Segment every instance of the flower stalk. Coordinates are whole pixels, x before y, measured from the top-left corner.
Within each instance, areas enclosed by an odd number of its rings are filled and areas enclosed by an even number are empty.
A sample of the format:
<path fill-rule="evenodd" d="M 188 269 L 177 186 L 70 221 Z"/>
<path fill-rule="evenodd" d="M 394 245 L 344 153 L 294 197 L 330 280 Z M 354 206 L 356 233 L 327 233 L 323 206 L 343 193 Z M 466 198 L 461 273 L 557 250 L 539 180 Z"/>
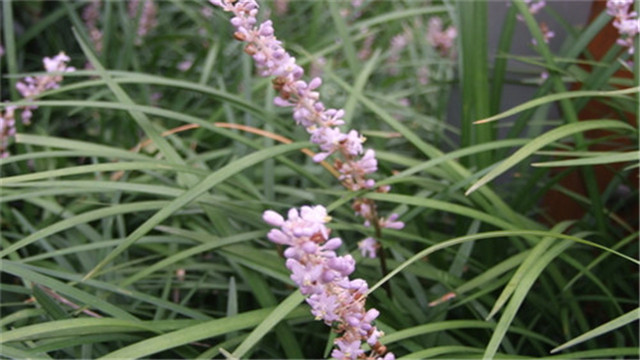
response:
<path fill-rule="evenodd" d="M 343 131 L 338 127 L 343 125 L 344 110 L 328 108 L 320 101 L 320 95 L 317 89 L 322 85 L 322 78 L 316 77 L 308 82 L 303 80 L 304 70 L 296 62 L 295 58 L 286 51 L 279 40 L 274 35 L 274 29 L 271 19 L 257 25 L 258 3 L 254 0 L 210 0 L 213 4 L 234 15 L 230 22 L 235 27 L 234 38 L 247 43 L 244 51 L 253 57 L 259 74 L 264 77 L 274 76 L 273 86 L 279 95 L 273 100 L 276 106 L 293 108 L 293 117 L 297 124 L 303 126 L 310 135 L 310 140 L 319 146 L 320 150 L 312 159 L 316 162 L 320 162 L 335 154 L 333 165 L 340 173 L 339 179 L 344 187 L 352 191 L 367 189 L 379 192 L 389 192 L 390 186 L 376 187 L 375 181 L 368 176 L 377 171 L 377 160 L 373 149 L 364 150 L 363 145 L 366 139 L 356 130 Z M 365 227 L 376 223 L 382 228 L 400 229 L 405 225 L 397 219 L 399 215 L 393 214 L 387 219 L 378 216 L 375 202 L 369 199 L 356 198 L 352 206 L 355 212 L 365 220 Z M 362 242 L 360 248 L 363 255 L 372 255 L 371 247 Z"/>
<path fill-rule="evenodd" d="M 277 213 L 268 209 L 262 217 L 268 223 L 281 229 L 272 229 L 268 236 L 272 242 L 289 246 L 283 254 L 287 259 L 286 265 L 292 272 L 291 278 L 298 284 L 317 318 L 332 326 L 342 335 L 335 340 L 337 347 L 331 355 L 340 359 L 352 359 L 361 358 L 390 360 L 394 358 L 378 340 L 382 333 L 370 323 L 380 314 L 374 309 L 364 311 L 364 303 L 368 286 L 363 279 L 349 280 L 348 276 L 355 270 L 355 262 L 350 255 L 339 256 L 334 252 L 343 242 L 338 238 L 329 238 L 329 229 L 324 225 L 328 220 L 325 207 L 319 206 L 303 206 L 299 212 L 294 208 L 289 211 L 287 220 Z M 235 28 L 234 39 L 247 43 L 244 51 L 253 58 L 259 74 L 264 77 L 273 77 L 272 84 L 278 94 L 274 101 L 275 106 L 293 108 L 293 117 L 297 124 L 304 127 L 309 134 L 311 142 L 319 146 L 320 151 L 312 157 L 315 162 L 322 162 L 333 157 L 333 166 L 339 173 L 339 180 L 344 187 L 351 191 L 368 190 L 388 193 L 390 186 L 378 186 L 369 176 L 377 171 L 377 160 L 373 149 L 364 149 L 363 144 L 367 139 L 356 130 L 342 131 L 344 110 L 328 108 L 321 102 L 318 89 L 322 84 L 321 77 L 314 77 L 308 82 L 303 80 L 304 70 L 284 48 L 281 41 L 275 37 L 272 21 L 268 20 L 258 24 L 257 17 L 259 6 L 255 0 L 209 0 L 213 4 L 234 15 L 230 21 Z M 379 217 L 375 201 L 364 198 L 356 198 L 352 205 L 353 211 L 364 219 L 364 225 L 375 229 L 376 238 L 380 237 L 382 228 L 401 229 L 405 224 L 397 220 L 398 214 L 392 214 L 387 218 Z M 357 244 L 363 256 L 376 257 L 380 246 L 374 238 L 369 237 Z M 368 356 L 361 347 L 362 341 L 366 341 L 373 349 Z M 386 263 L 381 255 L 381 265 L 386 273 Z"/>

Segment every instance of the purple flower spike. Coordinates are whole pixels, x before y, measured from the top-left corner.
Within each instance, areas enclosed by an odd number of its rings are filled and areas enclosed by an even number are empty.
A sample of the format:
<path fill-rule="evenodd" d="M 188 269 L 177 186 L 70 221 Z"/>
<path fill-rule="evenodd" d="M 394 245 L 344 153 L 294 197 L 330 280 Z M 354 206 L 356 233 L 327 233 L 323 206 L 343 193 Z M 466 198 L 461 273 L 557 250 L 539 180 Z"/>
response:
<path fill-rule="evenodd" d="M 339 359 L 354 359 L 363 354 L 361 345 L 365 340 L 374 349 L 370 358 L 377 358 L 377 354 L 381 356 L 386 353 L 386 349 L 377 340 L 384 334 L 372 324 L 379 314 L 379 310 L 373 309 L 366 310 L 364 306 L 368 285 L 363 279 L 349 279 L 349 275 L 355 270 L 355 260 L 350 254 L 340 256 L 334 252 L 343 243 L 340 238 L 329 238 L 329 230 L 325 225 L 330 219 L 324 206 L 302 206 L 299 212 L 295 207 L 289 210 L 287 219 L 270 210 L 263 214 L 264 219 L 280 227 L 270 230 L 268 237 L 273 242 L 288 245 L 283 254 L 287 257 L 286 266 L 292 272 L 290 277 L 298 286 L 302 294 L 308 296 L 307 301 L 314 316 L 329 325 L 337 321 L 344 334 L 336 340 L 337 349 L 331 355 Z M 378 353 L 376 349 L 385 349 Z"/>
<path fill-rule="evenodd" d="M 607 0 L 607 13 L 615 18 L 612 25 L 619 30 L 620 37 L 616 42 L 621 46 L 628 47 L 628 52 L 633 55 L 634 51 L 634 39 L 637 34 L 640 33 L 640 20 L 637 13 L 632 8 L 633 0 Z"/>
<path fill-rule="evenodd" d="M 16 84 L 16 88 L 21 95 L 25 100 L 30 101 L 47 90 L 59 88 L 59 85 L 63 78 L 63 73 L 75 71 L 75 68 L 67 65 L 70 59 L 64 52 L 60 52 L 59 54 L 51 58 L 47 57 L 43 58 L 43 65 L 48 74 L 33 77 L 31 76 L 26 77 Z M 10 139 L 15 136 L 16 131 L 15 124 L 15 119 L 16 111 L 21 114 L 23 124 L 29 125 L 33 116 L 33 111 L 37 109 L 37 105 L 22 105 L 18 107 L 14 106 L 7 106 L 0 113 L 0 158 L 7 158 L 9 155 L 8 147 L 10 143 Z M 0 47 L 0 56 L 4 50 Z"/>
<path fill-rule="evenodd" d="M 284 251 L 287 267 L 291 272 L 291 278 L 305 295 L 314 315 L 328 324 L 336 323 L 342 335 L 335 340 L 336 347 L 331 356 L 340 359 L 356 359 L 365 354 L 360 345 L 365 341 L 369 342 L 372 349 L 368 359 L 394 360 L 393 356 L 377 340 L 383 333 L 370 323 L 377 317 L 378 311 L 366 311 L 364 305 L 368 288 L 366 281 L 359 279 L 352 280 L 348 277 L 355 269 L 355 261 L 350 255 L 340 256 L 334 251 L 343 244 L 339 238 L 329 238 L 330 230 L 325 224 L 331 220 L 323 206 L 303 206 L 299 211 L 293 208 L 288 211 L 287 219 L 270 210 L 263 213 L 264 221 L 277 228 L 270 231 L 267 237 L 275 243 L 288 246 Z M 302 80 L 304 71 L 276 38 L 272 22 L 267 20 L 261 24 L 257 23 L 258 3 L 254 0 L 209 0 L 213 4 L 234 15 L 230 22 L 235 28 L 234 38 L 246 43 L 245 51 L 254 59 L 259 75 L 274 77 L 272 84 L 278 94 L 273 101 L 277 107 L 293 107 L 293 117 L 296 123 L 304 127 L 309 134 L 312 142 L 321 149 L 312 159 L 318 163 L 335 155 L 334 167 L 340 172 L 340 179 L 345 187 L 352 190 L 373 189 L 376 182 L 366 176 L 377 171 L 377 161 L 373 150 L 364 151 L 363 144 L 366 139 L 356 130 L 344 132 L 338 127 L 344 124 L 344 109 L 326 109 L 320 98 L 321 78 L 315 77 L 309 82 Z M 374 201 L 366 199 L 355 199 L 354 206 L 356 213 L 364 217 L 367 223 L 379 221 Z M 389 226 L 397 228 L 399 223 L 390 217 Z M 373 249 L 377 246 L 373 243 L 367 246 Z"/>

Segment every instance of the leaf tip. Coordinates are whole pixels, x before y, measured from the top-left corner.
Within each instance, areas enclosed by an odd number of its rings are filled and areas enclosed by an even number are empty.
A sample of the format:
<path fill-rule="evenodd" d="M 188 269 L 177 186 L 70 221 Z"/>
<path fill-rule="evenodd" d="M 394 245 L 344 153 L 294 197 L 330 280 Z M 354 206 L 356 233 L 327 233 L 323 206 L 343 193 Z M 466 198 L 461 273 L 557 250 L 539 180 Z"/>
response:
<path fill-rule="evenodd" d="M 466 196 L 468 196 L 473 192 L 479 187 L 478 184 L 475 184 L 471 186 L 464 194 Z"/>

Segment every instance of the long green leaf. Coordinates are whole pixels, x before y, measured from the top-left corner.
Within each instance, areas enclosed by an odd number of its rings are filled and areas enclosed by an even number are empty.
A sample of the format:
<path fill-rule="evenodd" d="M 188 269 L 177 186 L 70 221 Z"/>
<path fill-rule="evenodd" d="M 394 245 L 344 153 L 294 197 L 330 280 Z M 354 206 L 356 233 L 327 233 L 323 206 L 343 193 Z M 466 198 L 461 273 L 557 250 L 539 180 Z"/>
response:
<path fill-rule="evenodd" d="M 129 111 L 132 117 L 168 160 L 182 165 L 184 161 L 176 151 L 153 125 L 147 116 L 143 112 L 135 111 Z M 74 27 L 73 32 L 77 40 L 85 55 L 120 102 L 127 105 L 134 105 L 133 101 L 121 87 L 117 83 L 113 81 L 111 77 L 89 47 Z"/>
<path fill-rule="evenodd" d="M 491 319 L 502 307 L 517 288 L 518 284 L 522 281 L 524 277 L 531 273 L 531 269 L 538 264 L 540 258 L 553 243 L 555 239 L 551 237 L 542 239 L 537 245 L 535 245 L 524 261 L 518 268 L 494 304 L 490 312 L 486 317 L 485 320 Z M 550 231 L 563 233 L 568 227 L 572 225 L 572 222 L 561 222 Z"/>
<path fill-rule="evenodd" d="M 69 318 L 69 316 L 64 309 L 64 308 L 53 299 L 44 291 L 42 287 L 38 285 L 33 285 L 33 293 L 34 297 L 38 303 L 47 313 L 53 320 L 60 320 Z"/>
<path fill-rule="evenodd" d="M 426 256 L 434 252 L 456 245 L 466 242 L 481 239 L 494 239 L 518 236 L 526 236 L 531 235 L 541 237 L 553 237 L 561 239 L 565 239 L 580 243 L 589 245 L 610 252 L 635 264 L 640 265 L 640 261 L 596 243 L 565 234 L 544 231 L 526 230 L 512 230 L 507 231 L 495 231 L 468 235 L 444 241 L 426 248 L 405 261 L 402 264 L 391 271 L 374 285 L 370 287 L 369 294 L 390 279 L 413 263 Z"/>
<path fill-rule="evenodd" d="M 469 188 L 464 195 L 468 195 L 505 172 L 523 160 L 531 155 L 536 151 L 553 142 L 573 134 L 581 133 L 590 130 L 602 128 L 603 129 L 623 129 L 634 130 L 634 128 L 628 124 L 620 121 L 610 120 L 593 120 L 567 124 L 552 130 L 532 140 L 498 165 Z"/>
<path fill-rule="evenodd" d="M 105 163 L 101 164 L 83 165 L 72 167 L 38 172 L 30 174 L 12 176 L 0 179 L 0 185 L 20 183 L 34 180 L 49 179 L 55 177 L 76 175 L 97 172 L 107 172 L 127 170 L 149 170 L 185 172 L 203 175 L 202 174 L 206 173 L 202 170 L 187 166 L 167 163 L 159 163 L 143 161 L 133 161 L 131 162 Z"/>
<path fill-rule="evenodd" d="M 84 285 L 110 293 L 129 298 L 137 302 L 148 303 L 155 307 L 162 308 L 193 319 L 200 320 L 210 320 L 211 316 L 207 315 L 203 312 L 162 299 L 154 295 L 145 293 L 146 292 L 126 289 L 113 284 L 92 279 L 83 282 Z M 47 282 L 52 277 L 66 280 L 72 283 L 79 283 L 82 279 L 82 274 L 70 273 L 19 263 L 14 263 L 16 267 L 27 270 L 27 274 L 38 273 L 44 276 L 43 281 L 34 281 L 44 285 L 58 292 L 66 292 L 67 287 L 59 287 L 57 281 Z M 126 315 L 113 315 L 122 318 L 128 318 L 135 319 L 125 312 Z M 87 300 L 84 300 L 82 296 L 77 298 L 87 303 L 91 303 Z M 123 311 L 118 306 L 113 308 Z M 181 320 L 187 322 L 196 320 Z M 80 292 L 80 296 L 85 295 Z M 95 305 L 97 309 L 101 308 Z M 102 310 L 106 313 L 110 312 Z"/>
<path fill-rule="evenodd" d="M 121 308 L 85 291 L 81 290 L 42 274 L 37 273 L 20 264 L 7 260 L 2 260 L 2 270 L 17 277 L 45 286 L 61 294 L 75 299 L 81 302 L 103 313 L 111 315 L 120 319 L 129 320 L 138 320 L 135 316 L 129 313 Z M 7 341 L 5 337 L 3 333 L 2 341 Z"/>
<path fill-rule="evenodd" d="M 509 302 L 505 309 L 503 314 L 500 319 L 484 352 L 483 359 L 492 359 L 497 352 L 498 348 L 503 341 L 505 336 L 526 296 L 529 294 L 529 291 L 540 274 L 547 268 L 548 264 L 561 254 L 574 243 L 569 240 L 565 240 L 551 248 L 539 258 L 535 264 L 531 267 L 529 272 L 523 276 L 517 285 Z"/>
<path fill-rule="evenodd" d="M 85 335 L 93 334 L 114 333 L 141 332 L 141 331 L 154 333 L 158 331 L 152 325 L 147 322 L 108 318 L 77 318 L 46 322 L 25 326 L 12 330 L 3 332 L 0 343 L 6 343 L 18 341 L 33 340 L 72 336 L 80 334 Z"/>
<path fill-rule="evenodd" d="M 111 252 L 85 276 L 85 280 L 91 278 L 102 268 L 112 261 L 119 255 L 126 250 L 149 231 L 176 211 L 182 208 L 218 184 L 237 174 L 241 171 L 265 160 L 291 151 L 300 149 L 309 145 L 306 143 L 292 143 L 258 151 L 235 161 L 218 170 L 211 174 L 193 187 L 182 194 L 147 220 L 134 231 L 115 249 Z"/>
<path fill-rule="evenodd" d="M 140 153 L 125 150 L 109 146 L 92 143 L 65 138 L 61 138 L 49 136 L 43 136 L 27 134 L 16 134 L 15 141 L 18 143 L 34 145 L 71 150 L 77 150 L 87 152 L 91 152 L 107 154 L 111 157 L 116 158 L 142 160 L 158 162 L 158 160 Z"/>
<path fill-rule="evenodd" d="M 45 353 L 34 353 L 8 345 L 0 346 L 0 354 L 8 358 L 13 359 L 23 359 L 27 360 L 36 359 L 51 359 L 51 357 Z"/>
<path fill-rule="evenodd" d="M 96 220 L 115 215 L 134 212 L 139 212 L 159 209 L 167 205 L 168 201 L 148 201 L 135 203 L 115 205 L 100 209 L 86 212 L 81 214 L 55 223 L 37 231 L 6 247 L 0 253 L 0 258 L 4 257 L 11 253 L 16 251 L 43 238 L 67 229 Z"/>
<path fill-rule="evenodd" d="M 551 350 L 551 353 L 555 353 L 571 347 L 588 340 L 610 332 L 640 319 L 640 308 L 637 308 L 591 330 L 559 346 Z"/>
<path fill-rule="evenodd" d="M 634 151 L 635 152 L 616 153 L 579 159 L 574 159 L 555 161 L 532 163 L 531 165 L 535 167 L 563 167 L 576 166 L 595 165 L 616 163 L 623 162 L 636 162 L 640 161 L 640 152 Z"/>
<path fill-rule="evenodd" d="M 514 107 L 508 110 L 496 115 L 482 119 L 477 120 L 475 123 L 480 124 L 486 123 L 505 118 L 535 107 L 560 100 L 585 97 L 621 97 L 626 98 L 626 95 L 637 93 L 640 91 L 640 87 L 633 87 L 628 89 L 608 91 L 574 91 L 562 93 L 543 96 Z"/>
<path fill-rule="evenodd" d="M 125 287 L 153 273 L 153 272 L 165 269 L 172 264 L 184 259 L 221 247 L 246 241 L 257 237 L 264 234 L 263 230 L 241 234 L 237 234 L 228 238 L 211 240 L 206 243 L 193 247 L 167 257 L 160 261 L 150 266 L 146 267 L 142 270 L 132 275 L 120 283 L 120 287 Z"/>
<path fill-rule="evenodd" d="M 124 347 L 103 356 L 101 359 L 126 358 L 142 358 L 159 352 L 177 347 L 194 342 L 236 331 L 246 329 L 260 324 L 274 309 L 262 309 L 238 314 L 239 315 L 218 319 L 191 326 L 186 327 L 179 330 L 147 339 L 141 341 Z M 293 319 L 297 318 L 310 317 L 309 313 L 307 308 L 301 306 L 286 315 L 286 319 Z"/>
<path fill-rule="evenodd" d="M 289 296 L 284 300 L 271 312 L 263 320 L 237 348 L 233 351 L 232 355 L 239 358 L 243 358 L 250 349 L 256 344 L 274 327 L 288 315 L 297 308 L 304 299 L 304 297 L 298 290 Z"/>
<path fill-rule="evenodd" d="M 4 42 L 6 53 L 7 65 L 7 69 L 10 75 L 14 75 L 18 73 L 17 56 L 15 29 L 13 10 L 13 0 L 7 0 L 2 2 L 2 13 L 3 23 L 2 28 L 4 35 Z M 13 76 L 8 79 L 9 85 L 9 92 L 12 100 L 19 98 L 18 92 L 15 86 L 17 81 Z M 2 90 L 2 85 L 0 85 L 0 90 Z"/>

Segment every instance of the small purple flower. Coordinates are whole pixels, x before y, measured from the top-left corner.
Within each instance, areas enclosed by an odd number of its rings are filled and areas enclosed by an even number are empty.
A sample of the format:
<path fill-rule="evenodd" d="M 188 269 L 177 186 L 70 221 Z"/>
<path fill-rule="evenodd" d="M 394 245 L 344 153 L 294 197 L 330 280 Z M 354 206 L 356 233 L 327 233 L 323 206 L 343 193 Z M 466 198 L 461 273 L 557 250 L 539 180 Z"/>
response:
<path fill-rule="evenodd" d="M 285 222 L 283 217 L 279 214 L 277 212 L 270 210 L 268 210 L 263 213 L 263 220 L 270 225 L 275 226 L 282 226 Z"/>
<path fill-rule="evenodd" d="M 142 38 L 146 36 L 150 31 L 158 25 L 157 18 L 157 12 L 158 10 L 156 4 L 151 0 L 146 0 L 142 6 L 142 12 L 139 17 L 137 33 L 137 36 L 135 40 L 135 45 L 140 45 L 142 42 Z M 129 17 L 135 19 L 138 15 L 139 0 L 132 0 L 129 4 Z"/>
<path fill-rule="evenodd" d="M 375 360 L 394 360 L 396 359 L 394 354 L 391 352 L 387 352 L 385 356 L 382 358 L 379 357 Z"/>
<path fill-rule="evenodd" d="M 380 221 L 380 226 L 384 228 L 396 229 L 398 230 L 403 228 L 404 227 L 404 223 L 400 221 L 396 221 L 399 216 L 399 215 L 394 213 L 389 216 L 388 219 L 381 218 Z"/>
<path fill-rule="evenodd" d="M 329 216 L 328 218 L 327 212 L 325 207 L 320 205 L 312 207 L 306 206 L 301 206 L 301 218 L 307 221 L 319 223 L 323 224 L 331 220 Z"/>
<path fill-rule="evenodd" d="M 342 240 L 339 238 L 333 238 L 329 240 L 322 246 L 323 251 L 324 250 L 330 250 L 330 251 L 334 250 L 338 248 L 342 245 Z"/>
<path fill-rule="evenodd" d="M 377 249 L 378 245 L 376 240 L 370 237 L 367 237 L 358 243 L 358 247 L 363 257 L 374 258 L 376 258 Z"/>
<path fill-rule="evenodd" d="M 311 295 L 307 300 L 307 302 L 312 308 L 312 313 L 316 318 L 318 320 L 322 319 L 326 323 L 331 326 L 331 323 L 340 319 L 339 315 L 337 313 L 340 303 L 335 295 L 329 295 L 325 293 Z"/>
<path fill-rule="evenodd" d="M 0 112 L 0 158 L 6 158 L 9 156 L 8 147 L 10 142 L 10 138 L 14 137 L 16 133 L 15 120 L 15 106 L 7 106 L 4 111 L 4 113 Z"/>
<path fill-rule="evenodd" d="M 378 341 L 380 337 L 384 335 L 384 333 L 383 332 L 378 330 L 379 329 L 374 329 L 374 330 L 370 332 L 369 336 L 367 338 L 367 343 L 371 346 L 375 345 Z"/>
<path fill-rule="evenodd" d="M 321 265 L 317 265 L 307 264 L 306 266 L 293 259 L 288 259 L 286 263 L 288 268 L 293 272 L 290 277 L 300 288 L 302 294 L 307 295 L 317 293 L 322 293 L 322 286 L 318 282 L 322 273 L 323 269 Z"/>
<path fill-rule="evenodd" d="M 339 126 L 344 124 L 344 121 L 342 119 L 344 115 L 344 110 L 328 109 L 322 113 L 322 117 L 323 116 L 322 120 L 326 125 L 327 126 Z"/>
<path fill-rule="evenodd" d="M 399 73 L 399 69 L 398 65 L 400 58 L 401 53 L 406 47 L 409 43 L 411 37 L 411 33 L 405 32 L 404 33 L 396 35 L 391 39 L 389 51 L 389 55 L 387 59 L 387 63 L 389 66 L 389 73 L 392 75 L 396 75 Z"/>
<path fill-rule="evenodd" d="M 333 350 L 331 356 L 334 358 L 342 360 L 343 359 L 357 359 L 359 355 L 363 354 L 365 352 L 360 348 L 362 343 L 358 340 L 356 340 L 349 342 L 343 340 L 339 340 L 335 343 L 339 348 Z"/>
<path fill-rule="evenodd" d="M 351 280 L 348 284 L 348 288 L 352 290 L 355 290 L 357 293 L 364 294 L 368 291 L 368 285 L 365 280 L 361 279 L 353 279 L 355 280 Z"/>
<path fill-rule="evenodd" d="M 355 130 L 350 130 L 346 137 L 344 147 L 348 154 L 355 156 L 361 154 L 363 150 L 362 144 L 366 139 Z"/>
<path fill-rule="evenodd" d="M 311 142 L 318 144 L 323 152 L 318 153 L 314 156 L 313 160 L 317 162 L 324 160 L 324 159 L 340 148 L 340 143 L 345 140 L 347 136 L 341 132 L 339 128 L 323 127 L 314 129 L 311 135 Z"/>
<path fill-rule="evenodd" d="M 450 25 L 445 31 L 443 27 L 442 19 L 438 17 L 433 17 L 429 20 L 427 36 L 427 39 L 432 46 L 439 51 L 440 54 L 445 57 L 453 57 L 455 53 L 453 50 L 456 37 L 457 37 L 457 29 Z"/>
<path fill-rule="evenodd" d="M 355 269 L 355 261 L 351 255 L 344 255 L 346 256 L 337 257 L 329 259 L 327 266 L 332 269 L 340 273 L 341 275 L 346 276 L 350 275 Z"/>
<path fill-rule="evenodd" d="M 363 157 L 357 163 L 360 170 L 365 173 L 373 173 L 377 171 L 377 161 L 375 157 L 375 151 L 369 148 L 365 153 Z"/>
<path fill-rule="evenodd" d="M 275 243 L 283 245 L 292 245 L 291 240 L 291 238 L 285 234 L 285 233 L 278 229 L 271 229 L 267 235 L 268 239 Z"/>
<path fill-rule="evenodd" d="M 543 0 L 534 1 L 530 0 L 525 0 L 525 3 L 529 5 L 529 10 L 532 15 L 533 15 L 537 14 L 540 10 L 546 6 L 546 2 Z"/>
<path fill-rule="evenodd" d="M 615 17 L 623 16 L 627 14 L 630 6 L 633 4 L 633 0 L 607 0 L 607 13 L 612 16 Z"/>

